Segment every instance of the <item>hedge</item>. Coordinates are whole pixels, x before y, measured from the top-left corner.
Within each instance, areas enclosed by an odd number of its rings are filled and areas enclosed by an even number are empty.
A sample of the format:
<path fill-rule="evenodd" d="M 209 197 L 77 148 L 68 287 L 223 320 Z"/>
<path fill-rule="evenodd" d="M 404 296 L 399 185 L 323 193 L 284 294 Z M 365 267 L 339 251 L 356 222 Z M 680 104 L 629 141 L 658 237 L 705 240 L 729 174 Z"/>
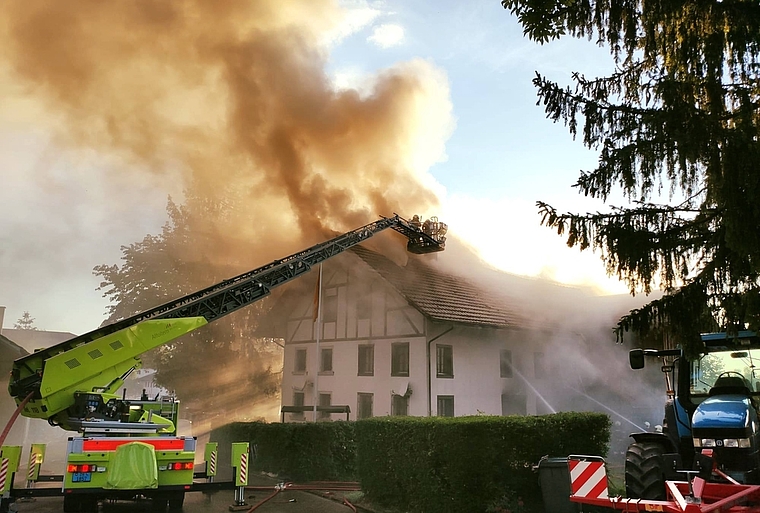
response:
<path fill-rule="evenodd" d="M 450 418 L 380 418 L 356 422 L 358 476 L 367 497 L 382 505 L 415 512 L 482 512 L 506 493 L 522 496 L 528 503 L 541 500 L 537 477 L 532 468 L 544 455 L 561 456 L 572 454 L 607 455 L 610 421 L 606 415 L 591 413 L 561 413 L 552 415 L 523 417 L 516 416 L 502 417 L 485 416 Z"/>
<path fill-rule="evenodd" d="M 226 445 L 232 442 L 248 441 L 255 446 L 255 456 L 252 469 L 276 474 L 285 479 L 299 482 L 317 480 L 356 480 L 356 452 L 354 422 L 284 423 L 272 423 L 254 422 L 252 423 L 233 423 L 212 432 L 210 439 L 220 441 L 220 461 L 225 462 Z"/>
<path fill-rule="evenodd" d="M 479 416 L 450 418 L 386 417 L 350 422 L 304 423 L 295 424 L 235 423 L 212 433 L 212 439 L 225 443 L 229 441 L 250 441 L 258 447 L 253 469 L 271 472 L 295 481 L 324 480 L 359 480 L 368 499 L 381 506 L 421 513 L 482 512 L 506 494 L 519 495 L 528 503 L 540 502 L 537 474 L 531 469 L 544 456 L 566 456 L 570 454 L 606 455 L 610 438 L 610 420 L 605 414 L 568 412 L 541 416 Z"/>

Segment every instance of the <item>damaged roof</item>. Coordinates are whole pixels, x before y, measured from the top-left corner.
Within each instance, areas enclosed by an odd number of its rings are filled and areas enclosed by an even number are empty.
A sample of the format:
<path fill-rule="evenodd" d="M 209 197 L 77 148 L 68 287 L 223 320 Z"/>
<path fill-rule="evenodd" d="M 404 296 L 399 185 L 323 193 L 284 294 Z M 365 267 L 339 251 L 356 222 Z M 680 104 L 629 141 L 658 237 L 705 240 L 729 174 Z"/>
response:
<path fill-rule="evenodd" d="M 509 298 L 498 296 L 480 287 L 464 278 L 446 273 L 418 258 L 409 258 L 406 267 L 399 266 L 380 254 L 360 246 L 349 249 L 380 275 L 415 307 L 431 320 L 486 327 L 522 329 L 536 329 L 541 327 L 520 311 Z"/>

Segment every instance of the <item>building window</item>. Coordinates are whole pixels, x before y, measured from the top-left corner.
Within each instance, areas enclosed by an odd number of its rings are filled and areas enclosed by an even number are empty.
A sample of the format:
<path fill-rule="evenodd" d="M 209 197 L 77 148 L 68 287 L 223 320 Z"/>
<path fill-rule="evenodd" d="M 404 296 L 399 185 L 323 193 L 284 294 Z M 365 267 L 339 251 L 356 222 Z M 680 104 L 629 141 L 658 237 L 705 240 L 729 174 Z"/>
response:
<path fill-rule="evenodd" d="M 363 344 L 358 346 L 358 376 L 374 376 L 374 346 L 369 344 Z"/>
<path fill-rule="evenodd" d="M 513 378 L 512 359 L 512 350 L 500 350 L 500 378 Z"/>
<path fill-rule="evenodd" d="M 437 398 L 437 416 L 442 417 L 454 417 L 454 396 L 448 395 L 438 395 Z"/>
<path fill-rule="evenodd" d="M 357 410 L 357 419 L 369 418 L 373 416 L 373 393 L 357 393 L 357 401 L 358 405 Z"/>
<path fill-rule="evenodd" d="M 331 405 L 331 393 L 319 393 L 319 406 L 325 407 Z M 322 411 L 319 414 L 319 419 L 331 419 L 331 413 Z"/>
<path fill-rule="evenodd" d="M 305 398 L 304 392 L 298 391 L 293 391 L 293 406 L 299 407 L 303 407 Z M 300 419 L 304 418 L 304 413 L 302 412 L 292 413 L 292 419 Z"/>
<path fill-rule="evenodd" d="M 409 376 L 409 342 L 404 343 L 393 343 L 391 347 L 392 351 L 391 358 L 391 376 Z"/>
<path fill-rule="evenodd" d="M 320 351 L 320 367 L 319 372 L 326 374 L 333 374 L 333 348 L 322 348 Z"/>
<path fill-rule="evenodd" d="M 502 415 L 527 415 L 527 398 L 525 394 L 517 392 L 519 393 L 502 394 L 501 398 L 502 408 Z"/>
<path fill-rule="evenodd" d="M 453 347 L 450 345 L 436 345 L 436 365 L 437 371 L 436 376 L 439 378 L 454 378 L 453 367 Z"/>
<path fill-rule="evenodd" d="M 392 396 L 391 411 L 391 415 L 396 416 L 404 416 L 408 415 L 408 398 L 404 396 L 393 394 Z"/>
<path fill-rule="evenodd" d="M 358 320 L 371 319 L 372 307 L 372 297 L 370 287 L 363 287 L 357 291 L 356 310 L 356 315 Z"/>
<path fill-rule="evenodd" d="M 545 357 L 543 352 L 534 352 L 534 377 L 537 379 L 541 379 L 546 377 Z"/>
<path fill-rule="evenodd" d="M 324 290 L 323 296 L 322 317 L 322 322 L 336 322 L 338 314 L 338 288 L 330 288 Z"/>
<path fill-rule="evenodd" d="M 305 373 L 307 365 L 307 349 L 296 349 L 295 354 L 294 373 Z"/>

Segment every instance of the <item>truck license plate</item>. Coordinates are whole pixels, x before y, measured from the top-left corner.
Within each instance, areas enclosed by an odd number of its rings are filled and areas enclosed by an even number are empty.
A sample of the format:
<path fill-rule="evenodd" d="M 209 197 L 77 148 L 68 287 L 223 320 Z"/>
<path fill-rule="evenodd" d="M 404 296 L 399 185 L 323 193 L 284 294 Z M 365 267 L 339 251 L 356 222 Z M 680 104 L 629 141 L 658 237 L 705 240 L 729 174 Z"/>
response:
<path fill-rule="evenodd" d="M 72 476 L 72 482 L 90 482 L 91 480 L 91 473 L 84 473 L 81 472 L 77 473 L 73 473 Z"/>

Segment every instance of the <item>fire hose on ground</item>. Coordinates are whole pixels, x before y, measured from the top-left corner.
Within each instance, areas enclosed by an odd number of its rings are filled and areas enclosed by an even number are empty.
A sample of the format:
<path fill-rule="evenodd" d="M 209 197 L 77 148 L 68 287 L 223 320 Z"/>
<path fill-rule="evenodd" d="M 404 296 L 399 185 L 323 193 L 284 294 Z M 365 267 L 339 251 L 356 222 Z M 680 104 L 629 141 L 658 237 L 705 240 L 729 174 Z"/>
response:
<path fill-rule="evenodd" d="M 290 482 L 284 483 L 280 483 L 274 486 L 246 486 L 244 490 L 257 491 L 272 491 L 272 493 L 247 510 L 246 513 L 251 513 L 276 496 L 281 492 L 286 490 L 311 492 L 314 491 L 360 491 L 361 488 L 358 482 L 333 482 L 325 481 L 323 482 L 312 482 L 304 484 L 295 484 Z M 356 507 L 344 497 L 342 503 L 356 513 L 357 511 Z"/>

